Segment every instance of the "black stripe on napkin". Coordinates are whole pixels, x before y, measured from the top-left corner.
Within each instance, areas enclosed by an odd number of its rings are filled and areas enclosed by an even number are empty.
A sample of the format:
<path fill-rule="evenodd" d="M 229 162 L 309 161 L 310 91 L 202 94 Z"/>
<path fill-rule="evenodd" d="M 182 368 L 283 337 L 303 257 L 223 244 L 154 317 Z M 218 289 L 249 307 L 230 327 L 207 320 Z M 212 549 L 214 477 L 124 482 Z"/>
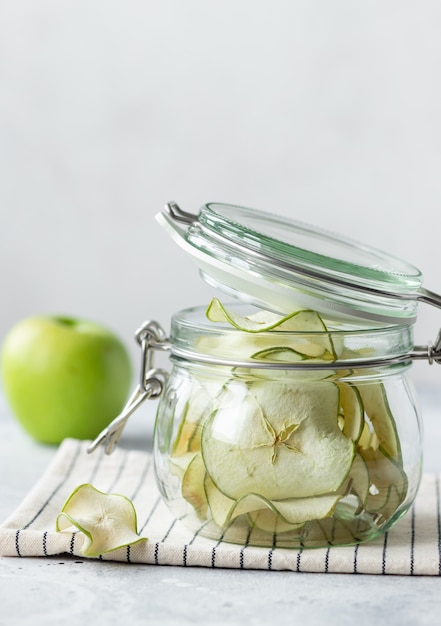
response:
<path fill-rule="evenodd" d="M 146 478 L 148 474 L 151 465 L 152 459 L 152 455 L 146 455 L 146 461 L 142 471 L 140 475 L 138 483 L 135 487 L 130 498 L 133 501 L 136 497 L 142 486 L 144 486 Z"/>
<path fill-rule="evenodd" d="M 277 541 L 277 535 L 275 532 L 273 536 L 273 541 L 272 548 L 268 551 L 267 568 L 268 570 L 272 570 L 272 561 L 273 553 L 276 547 Z"/>
<path fill-rule="evenodd" d="M 436 495 L 437 524 L 438 536 L 438 559 L 439 563 L 438 570 L 438 575 L 441 575 L 441 517 L 440 494 L 440 486 L 439 475 L 437 474 L 435 479 Z"/>
<path fill-rule="evenodd" d="M 176 519 L 174 519 L 167 531 L 162 540 L 161 539 L 161 543 L 164 543 L 167 539 L 173 528 L 178 520 Z"/>
<path fill-rule="evenodd" d="M 46 508 L 53 498 L 67 481 L 73 470 L 80 453 L 81 447 L 80 441 L 78 442 L 75 452 L 64 476 L 35 514 L 21 529 L 17 530 L 15 538 L 15 548 L 18 557 L 21 557 L 20 544 L 20 532 L 27 529 L 36 521 Z M 45 548 L 43 543 L 43 553 Z"/>
<path fill-rule="evenodd" d="M 303 546 L 299 551 L 297 555 L 296 562 L 296 570 L 299 574 L 301 571 L 300 565 L 301 563 L 301 558 L 303 550 Z"/>
<path fill-rule="evenodd" d="M 154 555 L 155 565 L 159 565 L 159 554 L 160 544 L 166 541 L 173 528 L 178 520 L 174 519 L 163 537 L 160 542 L 156 542 L 155 545 Z M 139 533 L 140 534 L 147 524 L 152 515 L 154 510 L 158 505 L 160 501 L 160 498 L 158 498 L 150 514 L 142 528 Z"/>
<path fill-rule="evenodd" d="M 357 570 L 358 566 L 358 552 L 359 546 L 358 544 L 354 546 L 353 568 L 353 573 L 355 574 L 359 572 Z"/>
<path fill-rule="evenodd" d="M 142 535 L 141 534 L 149 522 L 161 501 L 161 496 L 158 496 L 146 519 L 144 523 L 141 526 L 138 534 Z"/>
<path fill-rule="evenodd" d="M 77 449 L 67 470 L 66 473 L 62 479 L 39 509 L 27 524 L 25 524 L 20 530 L 24 530 L 28 528 L 35 522 L 45 509 L 48 505 L 52 499 L 65 483 L 73 470 L 81 450 L 81 446 L 77 444 Z"/>
<path fill-rule="evenodd" d="M 384 575 L 386 574 L 387 552 L 388 533 L 386 532 L 384 535 L 383 549 L 382 554 L 382 574 Z"/>
<path fill-rule="evenodd" d="M 100 448 L 96 453 L 96 461 L 89 478 L 89 481 L 92 485 L 94 481 L 105 455 L 105 451 L 104 448 Z"/>
<path fill-rule="evenodd" d="M 19 540 L 20 534 L 20 530 L 17 530 L 15 536 L 15 547 L 18 558 L 22 556 L 20 550 Z"/>
<path fill-rule="evenodd" d="M 411 527 L 410 550 L 410 575 L 414 576 L 414 565 L 415 543 L 415 507 L 413 506 L 411 510 Z"/>
<path fill-rule="evenodd" d="M 127 464 L 128 452 L 126 449 L 123 454 L 115 476 L 112 481 L 107 490 L 108 492 L 112 492 L 115 488 L 118 482 L 122 475 L 126 465 Z"/>
<path fill-rule="evenodd" d="M 211 554 L 211 568 L 216 568 L 216 550 L 222 542 L 224 538 L 225 534 L 225 532 L 224 532 L 219 539 L 216 544 L 212 549 Z"/>
<path fill-rule="evenodd" d="M 328 573 L 329 569 L 329 561 L 330 547 L 328 547 L 325 554 L 324 573 Z"/>
<path fill-rule="evenodd" d="M 243 546 L 240 551 L 239 559 L 239 563 L 240 569 L 244 569 L 244 553 L 246 548 L 248 547 L 252 530 L 252 528 L 250 527 L 245 541 Z"/>
<path fill-rule="evenodd" d="M 193 536 L 189 542 L 185 544 L 183 548 L 182 563 L 184 567 L 187 567 L 188 565 L 187 559 L 188 547 L 193 544 L 197 537 L 203 529 L 208 523 L 208 521 L 206 521 L 197 529 L 193 535 Z"/>
<path fill-rule="evenodd" d="M 72 557 L 74 554 L 74 549 L 76 536 L 76 532 L 73 532 L 71 538 L 69 552 Z"/>

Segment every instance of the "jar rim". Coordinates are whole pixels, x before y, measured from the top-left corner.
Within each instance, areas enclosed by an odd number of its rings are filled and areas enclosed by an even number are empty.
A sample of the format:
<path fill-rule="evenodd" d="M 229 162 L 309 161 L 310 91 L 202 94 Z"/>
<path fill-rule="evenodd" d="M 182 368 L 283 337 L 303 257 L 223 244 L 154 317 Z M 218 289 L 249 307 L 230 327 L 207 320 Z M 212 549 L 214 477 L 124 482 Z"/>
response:
<path fill-rule="evenodd" d="M 392 331 L 399 330 L 405 332 L 409 330 L 409 325 L 405 322 L 396 322 L 382 323 L 368 320 L 347 319 L 343 320 L 333 319 L 321 316 L 325 323 L 327 330 L 313 331 L 308 331 L 306 334 L 310 334 L 325 335 L 330 333 L 347 335 L 356 334 L 388 334 Z M 208 319 L 206 315 L 207 305 L 196 305 L 179 310 L 172 317 L 172 322 L 176 320 L 183 327 L 191 327 L 218 333 L 224 331 L 229 331 L 237 333 L 244 332 L 234 328 L 226 322 L 213 322 Z M 231 301 L 224 304 L 226 309 L 231 309 L 240 314 L 250 314 L 263 310 L 256 305 L 244 302 Z M 302 331 L 283 330 L 275 329 L 270 331 L 264 331 L 259 335 L 267 332 L 272 333 L 276 332 L 285 335 L 301 335 L 306 333 Z"/>

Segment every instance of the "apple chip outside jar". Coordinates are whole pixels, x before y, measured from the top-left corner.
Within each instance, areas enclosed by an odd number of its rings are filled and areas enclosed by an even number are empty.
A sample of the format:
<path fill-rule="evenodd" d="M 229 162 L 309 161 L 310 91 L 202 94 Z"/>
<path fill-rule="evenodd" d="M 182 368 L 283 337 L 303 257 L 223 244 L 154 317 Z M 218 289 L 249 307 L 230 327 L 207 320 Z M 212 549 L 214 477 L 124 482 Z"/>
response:
<path fill-rule="evenodd" d="M 301 548 L 352 545 L 372 539 L 386 530 L 408 511 L 418 491 L 422 468 L 421 424 L 408 372 L 414 359 L 441 363 L 441 334 L 433 346 L 415 347 L 412 336 L 419 301 L 441 308 L 441 297 L 423 288 L 421 273 L 411 265 L 382 252 L 287 219 L 232 205 L 206 204 L 197 215 L 185 213 L 172 202 L 156 217 L 168 233 L 196 262 L 205 281 L 236 300 L 231 305 L 216 297 L 206 306 L 183 310 L 172 316 L 169 338 L 156 322 L 147 322 L 135 335 L 142 348 L 142 368 L 139 385 L 123 412 L 91 446 L 91 451 L 104 439 L 110 451 L 130 413 L 147 397 L 159 397 L 154 438 L 154 458 L 158 487 L 167 505 L 180 522 L 204 537 L 245 545 Z M 171 368 L 167 377 L 153 366 L 153 353 L 163 350 L 169 353 Z"/>

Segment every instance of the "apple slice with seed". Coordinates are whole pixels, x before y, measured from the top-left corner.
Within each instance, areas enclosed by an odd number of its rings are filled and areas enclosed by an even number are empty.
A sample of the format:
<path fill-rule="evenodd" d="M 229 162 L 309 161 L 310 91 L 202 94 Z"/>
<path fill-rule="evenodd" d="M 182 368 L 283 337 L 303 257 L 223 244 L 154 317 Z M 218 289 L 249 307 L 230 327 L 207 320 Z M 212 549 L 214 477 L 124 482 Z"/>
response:
<path fill-rule="evenodd" d="M 340 430 L 337 419 L 339 400 L 338 387 L 334 384 L 321 381 L 317 384 L 305 382 L 298 386 L 279 383 L 255 382 L 248 386 L 240 381 L 231 381 L 219 398 L 219 407 L 206 422 L 202 432 L 201 449 L 205 465 L 212 480 L 223 494 L 235 500 L 249 493 L 256 493 L 270 500 L 309 497 L 337 491 L 349 473 L 354 454 L 354 445 Z"/>
<path fill-rule="evenodd" d="M 82 550 L 83 556 L 94 557 L 127 546 L 146 541 L 148 539 L 137 535 L 137 518 L 134 506 L 130 499 L 121 494 L 107 494 L 100 491 L 90 484 L 83 484 L 74 489 L 68 498 L 56 520 L 56 530 L 60 532 L 74 528 L 82 533 L 85 538 Z"/>

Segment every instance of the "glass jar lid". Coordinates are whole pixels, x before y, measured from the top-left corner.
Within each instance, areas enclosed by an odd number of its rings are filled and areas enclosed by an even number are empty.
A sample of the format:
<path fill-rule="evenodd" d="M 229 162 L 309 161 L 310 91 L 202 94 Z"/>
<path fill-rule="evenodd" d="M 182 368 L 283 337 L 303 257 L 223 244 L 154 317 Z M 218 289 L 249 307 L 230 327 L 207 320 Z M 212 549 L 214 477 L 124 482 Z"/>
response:
<path fill-rule="evenodd" d="M 239 206 L 217 203 L 208 203 L 195 215 L 184 212 L 174 203 L 169 203 L 156 218 L 179 245 L 185 249 L 196 262 L 204 280 L 241 300 L 285 314 L 299 308 L 312 308 L 330 319 L 358 319 L 383 323 L 413 323 L 416 318 L 418 302 L 424 300 L 440 307 L 441 298 L 422 288 L 422 274 L 416 267 L 387 253 L 327 231 L 294 220 Z"/>
<path fill-rule="evenodd" d="M 415 321 L 418 303 L 423 302 L 441 308 L 441 296 L 422 287 L 422 276 L 417 268 L 384 252 L 300 222 L 239 206 L 215 203 L 205 204 L 197 215 L 182 211 L 176 203 L 171 202 L 155 217 L 171 236 L 196 262 L 204 280 L 241 300 L 286 315 L 302 308 L 309 308 L 321 313 L 329 324 L 324 334 L 329 337 L 334 347 L 338 344 L 349 347 L 345 363 L 358 369 L 390 365 L 408 364 L 412 359 L 441 364 L 441 329 L 432 345 L 412 347 L 413 341 L 411 324 Z M 109 454 L 118 441 L 127 419 L 145 399 L 160 397 L 168 374 L 153 365 L 153 352 L 168 350 L 174 359 L 189 359 L 197 363 L 257 369 L 326 369 L 341 366 L 337 351 L 332 350 L 336 359 L 324 364 L 322 360 L 288 361 L 278 358 L 262 361 L 252 356 L 245 361 L 237 361 L 237 342 L 230 339 L 237 332 L 228 328 L 221 330 L 205 325 L 201 309 L 189 309 L 173 317 L 170 340 L 157 321 L 147 321 L 137 330 L 135 337 L 141 348 L 141 369 L 138 385 L 122 411 L 88 448 L 90 453 L 103 441 Z M 294 340 L 291 333 L 287 333 L 290 349 Z M 313 344 L 322 331 L 311 336 Z M 348 354 L 352 351 L 355 357 L 351 360 Z M 201 348 L 201 332 L 205 338 Z"/>

